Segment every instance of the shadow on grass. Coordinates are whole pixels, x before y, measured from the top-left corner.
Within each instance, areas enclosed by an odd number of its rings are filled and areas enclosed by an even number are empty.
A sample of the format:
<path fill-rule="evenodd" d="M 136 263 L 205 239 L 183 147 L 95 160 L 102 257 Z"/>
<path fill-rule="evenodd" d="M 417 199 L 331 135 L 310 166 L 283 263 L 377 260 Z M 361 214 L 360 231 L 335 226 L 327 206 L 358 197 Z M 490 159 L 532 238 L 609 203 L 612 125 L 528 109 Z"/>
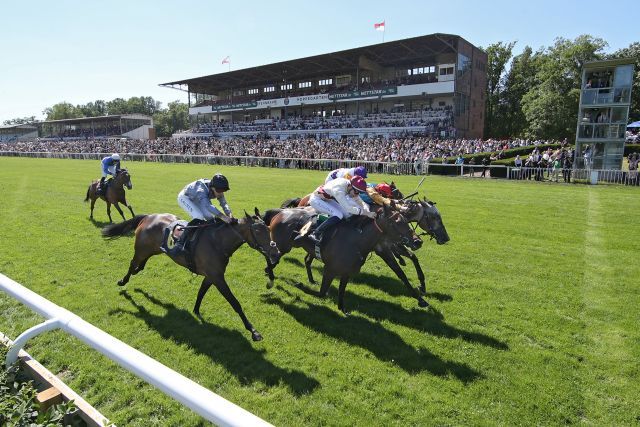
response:
<path fill-rule="evenodd" d="M 369 286 L 374 289 L 384 292 L 391 296 L 412 296 L 402 282 L 396 277 L 384 275 L 378 275 L 362 272 L 350 279 L 350 283 L 355 284 L 363 284 Z M 436 292 L 426 292 L 426 299 L 435 299 L 441 302 L 447 302 L 453 300 L 452 296 L 447 294 Z M 318 283 L 322 280 L 322 269 L 318 261 L 314 261 L 311 268 L 314 272 L 314 277 Z M 304 263 L 298 259 L 290 257 L 284 257 L 283 260 L 288 263 L 301 267 L 303 269 L 305 268 Z M 405 274 L 409 275 L 416 270 L 411 263 L 404 268 Z M 418 280 L 410 278 L 410 282 L 414 287 L 418 287 Z M 390 268 L 386 267 L 388 270 L 388 274 L 394 274 Z M 427 281 L 427 290 L 429 289 Z"/>
<path fill-rule="evenodd" d="M 111 224 L 109 221 L 98 221 L 93 218 L 91 218 L 87 219 L 92 223 L 94 227 L 101 229 Z"/>
<path fill-rule="evenodd" d="M 263 296 L 263 300 L 267 303 L 276 305 L 295 319 L 300 323 L 320 333 L 366 349 L 375 355 L 379 360 L 392 363 L 409 373 L 417 373 L 426 371 L 438 376 L 445 376 L 452 375 L 464 383 L 470 383 L 481 377 L 480 373 L 465 364 L 444 360 L 435 355 L 425 348 L 415 349 L 407 344 L 399 335 L 384 328 L 380 324 L 359 316 L 345 316 L 324 306 L 303 302 L 307 307 L 286 303 L 275 295 Z"/>
<path fill-rule="evenodd" d="M 231 373 L 245 386 L 258 380 L 269 386 L 275 386 L 281 383 L 286 384 L 293 393 L 299 396 L 310 393 L 319 386 L 319 381 L 299 371 L 289 371 L 276 366 L 264 358 L 264 350 L 258 350 L 253 347 L 248 336 L 235 330 L 231 330 L 208 323 L 200 323 L 191 312 L 161 301 L 142 290 L 134 289 L 148 301 L 165 309 L 167 314 L 161 315 L 154 315 L 147 310 L 142 303 L 136 302 L 132 296 L 125 290 L 120 294 L 131 303 L 137 311 L 119 310 L 114 310 L 109 314 L 124 313 L 132 315 L 144 321 L 147 325 L 160 333 L 163 338 L 181 344 L 185 344 L 196 352 L 208 356 L 213 361 L 223 366 Z"/>

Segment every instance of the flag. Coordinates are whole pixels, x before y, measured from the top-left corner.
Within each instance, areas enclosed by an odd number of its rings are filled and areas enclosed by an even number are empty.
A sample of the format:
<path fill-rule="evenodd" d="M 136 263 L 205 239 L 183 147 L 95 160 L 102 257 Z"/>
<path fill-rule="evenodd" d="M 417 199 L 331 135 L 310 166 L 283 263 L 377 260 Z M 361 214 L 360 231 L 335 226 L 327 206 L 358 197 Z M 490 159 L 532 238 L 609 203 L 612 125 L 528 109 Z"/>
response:
<path fill-rule="evenodd" d="M 374 23 L 374 29 L 377 31 L 385 31 L 385 21 L 384 21 L 380 23 Z"/>
<path fill-rule="evenodd" d="M 230 56 L 225 57 L 222 61 L 222 64 L 230 64 Z"/>

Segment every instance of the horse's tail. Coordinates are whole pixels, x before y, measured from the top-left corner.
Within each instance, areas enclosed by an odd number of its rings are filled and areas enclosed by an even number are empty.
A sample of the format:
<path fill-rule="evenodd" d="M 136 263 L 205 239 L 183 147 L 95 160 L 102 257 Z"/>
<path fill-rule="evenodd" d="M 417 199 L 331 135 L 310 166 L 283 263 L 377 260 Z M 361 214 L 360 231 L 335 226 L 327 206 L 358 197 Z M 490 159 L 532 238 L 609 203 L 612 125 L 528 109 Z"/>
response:
<path fill-rule="evenodd" d="M 136 229 L 139 224 L 148 215 L 138 215 L 133 218 L 129 220 L 116 224 L 112 224 L 107 226 L 102 229 L 102 233 L 103 237 L 115 237 L 124 235 Z"/>
<path fill-rule="evenodd" d="M 89 185 L 89 186 L 86 193 L 86 199 L 85 197 L 84 202 L 87 202 L 89 200 L 90 196 L 91 185 Z"/>
<path fill-rule="evenodd" d="M 287 208 L 296 208 L 301 200 L 301 198 L 289 198 L 291 199 L 287 199 L 282 202 L 281 207 L 282 209 Z"/>
<path fill-rule="evenodd" d="M 283 210 L 281 209 L 271 209 L 264 212 L 263 219 L 266 225 L 270 225 L 271 220 L 278 214 Z"/>

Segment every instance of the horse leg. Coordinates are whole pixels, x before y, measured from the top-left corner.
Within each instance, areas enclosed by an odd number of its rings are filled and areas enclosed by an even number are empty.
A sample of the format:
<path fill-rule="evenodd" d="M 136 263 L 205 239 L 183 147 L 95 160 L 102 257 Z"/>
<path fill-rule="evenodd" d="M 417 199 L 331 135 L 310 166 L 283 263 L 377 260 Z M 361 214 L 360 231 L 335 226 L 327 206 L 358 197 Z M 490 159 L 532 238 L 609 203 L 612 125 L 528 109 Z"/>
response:
<path fill-rule="evenodd" d="M 119 213 L 122 217 L 125 222 L 126 220 L 126 219 L 121 208 L 120 209 L 119 205 L 117 201 L 114 205 L 114 206 Z"/>
<path fill-rule="evenodd" d="M 239 302 L 232 293 L 223 276 L 219 275 L 213 282 L 219 291 L 225 298 L 241 318 L 246 329 L 251 332 L 253 341 L 260 341 L 263 337 L 252 325 L 247 318 Z M 205 287 L 206 278 L 201 289 Z M 206 293 L 206 289 L 211 285 L 209 284 L 205 289 L 204 293 Z"/>
<path fill-rule="evenodd" d="M 411 260 L 413 263 L 417 273 L 419 281 L 420 281 L 420 286 L 419 290 L 423 295 L 426 294 L 426 285 L 425 276 L 422 269 L 418 259 L 416 255 L 408 250 L 409 253 L 408 256 Z"/>
<path fill-rule="evenodd" d="M 111 215 L 111 204 L 107 199 L 107 212 L 109 219 L 110 223 L 114 223 L 113 222 Z"/>
<path fill-rule="evenodd" d="M 267 289 L 271 289 L 273 287 L 274 283 L 275 276 L 273 271 L 279 262 L 279 261 L 274 264 L 271 264 L 270 260 L 266 257 L 265 258 L 267 263 L 265 269 L 264 268 L 265 273 L 268 277 L 269 280 L 267 284 Z"/>
<path fill-rule="evenodd" d="M 195 305 L 193 311 L 198 317 L 199 318 L 201 318 L 200 311 L 200 309 L 201 303 L 206 293 L 213 283 L 211 280 L 206 277 L 205 277 L 202 282 L 201 286 L 198 293 Z"/>
<path fill-rule="evenodd" d="M 133 210 L 131 205 L 130 205 L 125 202 L 125 204 L 130 211 L 132 215 L 132 217 L 135 217 L 135 214 Z"/>
<path fill-rule="evenodd" d="M 97 199 L 96 198 L 92 198 L 91 201 L 90 210 L 91 208 L 90 215 L 90 219 L 93 219 L 93 215 L 95 203 Z"/>
<path fill-rule="evenodd" d="M 317 296 L 321 298 L 325 298 L 327 295 L 331 284 L 335 276 L 331 273 L 327 272 L 325 267 L 325 269 L 322 281 L 320 290 L 317 292 Z"/>
<path fill-rule="evenodd" d="M 380 250 L 376 250 L 376 254 L 378 254 L 389 267 L 395 272 L 398 277 L 409 290 L 411 293 L 417 300 L 420 307 L 427 307 L 428 303 L 423 299 L 419 291 L 411 285 L 406 275 L 400 266 L 399 266 L 393 253 L 390 249 L 386 248 Z"/>
<path fill-rule="evenodd" d="M 305 264 L 306 270 L 308 277 L 309 282 L 312 284 L 316 284 L 312 274 L 311 265 L 314 259 L 314 255 L 308 253 L 305 257 Z"/>
<path fill-rule="evenodd" d="M 340 278 L 340 282 L 338 296 L 338 308 L 344 313 L 342 314 L 348 315 L 348 313 L 345 309 L 344 304 L 344 296 L 346 288 L 347 285 L 349 280 L 349 276 L 348 275 L 344 275 Z"/>
<path fill-rule="evenodd" d="M 120 286 L 123 286 L 127 284 L 131 276 L 134 275 L 143 270 L 150 256 L 148 256 L 145 258 L 141 257 L 136 253 L 130 262 L 130 265 L 128 270 L 124 277 L 116 283 Z"/>

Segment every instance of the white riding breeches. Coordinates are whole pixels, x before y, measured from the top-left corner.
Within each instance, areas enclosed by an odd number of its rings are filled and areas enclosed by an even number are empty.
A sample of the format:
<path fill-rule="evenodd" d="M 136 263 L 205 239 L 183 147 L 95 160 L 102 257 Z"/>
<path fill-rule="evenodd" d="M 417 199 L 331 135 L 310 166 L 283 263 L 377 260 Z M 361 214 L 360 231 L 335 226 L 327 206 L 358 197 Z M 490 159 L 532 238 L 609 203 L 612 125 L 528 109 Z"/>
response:
<path fill-rule="evenodd" d="M 181 191 L 178 196 L 177 200 L 179 205 L 184 210 L 194 219 L 205 220 L 205 216 L 201 210 L 192 200 L 185 196 L 184 191 Z"/>
<path fill-rule="evenodd" d="M 338 202 L 332 199 L 324 199 L 323 197 L 313 193 L 309 200 L 309 204 L 319 213 L 328 214 L 326 215 L 335 216 L 341 219 L 350 215 L 345 212 Z"/>

